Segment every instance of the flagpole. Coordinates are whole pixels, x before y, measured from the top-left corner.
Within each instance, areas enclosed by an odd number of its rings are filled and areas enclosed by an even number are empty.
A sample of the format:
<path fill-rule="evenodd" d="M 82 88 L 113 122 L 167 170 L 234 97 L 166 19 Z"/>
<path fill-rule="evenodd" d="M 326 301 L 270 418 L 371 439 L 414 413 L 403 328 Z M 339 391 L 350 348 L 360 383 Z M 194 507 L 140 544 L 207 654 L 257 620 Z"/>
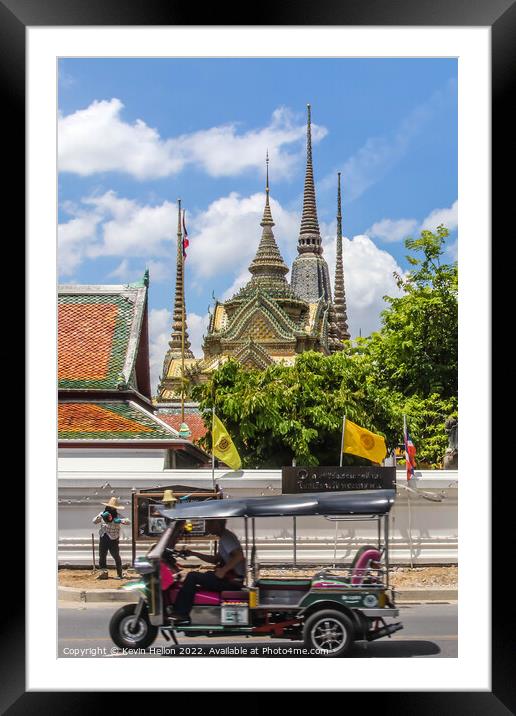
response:
<path fill-rule="evenodd" d="M 345 428 L 346 418 L 346 414 L 344 414 L 342 422 L 342 435 L 341 439 L 340 462 L 340 467 L 344 466 L 343 465 L 343 458 L 344 442 Z M 336 566 L 336 557 L 338 537 L 338 523 L 336 520 L 335 525 L 334 548 L 333 565 L 334 570 Z"/>
<path fill-rule="evenodd" d="M 407 489 L 407 497 L 408 519 L 408 532 L 410 552 L 410 567 L 413 568 L 413 553 L 412 530 L 411 502 L 410 489 Z M 408 483 L 409 465 L 409 459 L 407 441 L 407 427 L 406 416 L 404 413 L 403 418 L 403 430 L 405 450 L 406 474 L 406 479 Z"/>
<path fill-rule="evenodd" d="M 215 415 L 215 406 L 213 403 L 212 408 L 212 464 L 212 484 L 214 490 L 215 488 L 215 467 L 214 444 L 214 437 Z"/>
<path fill-rule="evenodd" d="M 346 414 L 344 414 L 342 424 L 342 436 L 341 441 L 340 462 L 340 467 L 344 466 L 343 465 L 343 460 L 344 440 L 345 427 L 346 419 Z"/>
<path fill-rule="evenodd" d="M 409 480 L 409 468 L 411 464 L 410 462 L 410 458 L 408 450 L 408 445 L 407 436 L 408 438 L 407 428 L 406 413 L 403 416 L 403 433 L 405 452 L 406 476 L 407 483 Z"/>
<path fill-rule="evenodd" d="M 181 255 L 181 268 L 182 284 L 181 288 L 182 294 L 181 298 L 182 308 L 182 320 L 181 343 L 181 423 L 183 424 L 185 420 L 184 397 L 184 383 L 185 361 L 184 351 L 185 343 L 185 294 L 184 257 L 183 237 L 181 223 L 181 199 L 178 199 L 178 239 L 180 243 Z"/>

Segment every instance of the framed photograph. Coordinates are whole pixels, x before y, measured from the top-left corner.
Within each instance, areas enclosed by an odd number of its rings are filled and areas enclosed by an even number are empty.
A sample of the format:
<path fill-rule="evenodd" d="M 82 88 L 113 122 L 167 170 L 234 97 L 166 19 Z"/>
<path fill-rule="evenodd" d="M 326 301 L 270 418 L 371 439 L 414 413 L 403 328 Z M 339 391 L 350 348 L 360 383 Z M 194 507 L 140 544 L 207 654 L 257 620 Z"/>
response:
<path fill-rule="evenodd" d="M 501 507 L 500 487 L 491 483 L 490 406 L 490 314 L 491 212 L 499 219 L 508 212 L 508 188 L 495 173 L 491 206 L 491 150 L 497 168 L 515 155 L 507 140 L 513 131 L 505 104 L 515 64 L 516 4 L 511 0 L 488 3 L 332 3 L 273 10 L 244 26 L 226 9 L 205 9 L 201 26 L 190 9 L 155 3 L 131 6 L 1 0 L 0 39 L 6 60 L 2 74 L 18 149 L 26 153 L 28 328 L 26 582 L 26 614 L 20 599 L 10 614 L 11 628 L 3 642 L 2 711 L 21 713 L 47 703 L 57 713 L 67 713 L 67 692 L 166 690 L 405 692 L 397 711 L 430 713 L 445 704 L 456 713 L 502 713 L 514 707 L 513 658 L 502 611 L 490 609 L 501 587 L 493 582 L 490 547 L 502 544 L 491 532 L 490 506 Z M 191 659 L 192 654 L 123 656 L 107 635 L 97 637 L 89 633 L 84 614 L 58 603 L 54 580 L 48 577 L 58 559 L 41 560 L 41 554 L 55 555 L 58 500 L 74 505 L 67 514 L 82 515 L 97 498 L 85 491 L 89 467 L 77 461 L 77 482 L 61 494 L 56 469 L 57 284 L 136 286 L 148 259 L 159 302 L 149 303 L 151 380 L 169 390 L 161 367 L 169 345 L 177 256 L 162 240 L 180 194 L 190 196 L 186 215 L 177 223 L 192 274 L 189 337 L 200 346 L 216 345 L 215 323 L 232 319 L 225 306 L 248 284 L 248 270 L 261 274 L 254 239 L 228 245 L 227 235 L 258 236 L 270 210 L 284 237 L 297 236 L 305 165 L 306 126 L 311 127 L 308 154 L 325 169 L 316 177 L 321 235 L 333 235 L 337 171 L 342 172 L 345 221 L 354 222 L 344 246 L 360 248 L 343 269 L 363 278 L 347 300 L 353 336 L 360 339 L 378 329 L 368 318 L 367 306 L 378 305 L 405 271 L 403 238 L 446 222 L 453 230 L 444 248 L 459 266 L 459 399 L 461 456 L 458 510 L 458 600 L 448 616 L 438 608 L 404 633 L 406 651 L 376 653 L 382 662 L 373 679 L 359 652 L 347 660 L 310 658 L 250 659 L 235 651 L 229 661 Z M 121 409 L 102 405 L 124 423 L 124 432 L 157 430 L 164 444 L 173 409 L 166 406 L 153 428 L 139 406 Z M 257 320 L 239 354 L 261 366 L 265 324 Z M 149 536 L 159 537 L 167 527 L 160 511 L 150 507 L 145 517 Z M 236 605 L 223 606 L 234 624 L 247 623 L 250 610 L 235 597 Z M 285 241 L 278 246 L 288 259 L 278 272 L 295 281 L 294 257 Z M 12 186 L 11 199 L 22 217 L 23 179 Z M 174 468 L 184 459 L 202 461 L 202 449 L 173 455 Z M 205 515 L 192 514 L 193 535 L 203 533 Z M 438 647 L 431 637 L 436 615 L 443 623 Z M 383 285 L 373 267 L 378 259 L 391 283 Z M 318 336 L 332 336 L 330 320 L 318 327 Z M 337 276 L 335 250 L 327 248 L 328 263 Z M 414 142 L 419 146 L 419 164 L 409 161 Z M 374 214 L 363 200 L 373 186 Z M 132 375 L 121 375 L 118 390 L 125 391 Z M 300 257 L 314 250 L 310 244 L 297 244 Z M 61 543 L 73 545 L 73 523 Z M 259 226 L 250 233 L 246 211 Z M 398 188 L 392 167 L 405 177 Z M 190 215 L 199 223 L 187 234 Z"/>

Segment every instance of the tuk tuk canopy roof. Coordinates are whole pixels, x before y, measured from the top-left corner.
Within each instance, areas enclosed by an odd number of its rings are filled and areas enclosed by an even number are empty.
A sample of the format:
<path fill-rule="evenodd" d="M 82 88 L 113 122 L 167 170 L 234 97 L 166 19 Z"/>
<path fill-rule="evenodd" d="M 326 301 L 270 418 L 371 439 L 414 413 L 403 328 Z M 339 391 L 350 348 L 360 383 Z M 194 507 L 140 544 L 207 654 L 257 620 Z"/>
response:
<path fill-rule="evenodd" d="M 257 517 L 322 515 L 327 516 L 354 515 L 369 515 L 374 516 L 388 513 L 395 501 L 395 490 L 381 489 L 377 490 L 295 494 L 259 497 L 250 497 L 242 499 L 209 499 L 202 502 L 179 504 L 174 508 L 166 508 L 162 505 L 158 508 L 162 515 L 169 519 L 175 520 L 207 518 Z"/>

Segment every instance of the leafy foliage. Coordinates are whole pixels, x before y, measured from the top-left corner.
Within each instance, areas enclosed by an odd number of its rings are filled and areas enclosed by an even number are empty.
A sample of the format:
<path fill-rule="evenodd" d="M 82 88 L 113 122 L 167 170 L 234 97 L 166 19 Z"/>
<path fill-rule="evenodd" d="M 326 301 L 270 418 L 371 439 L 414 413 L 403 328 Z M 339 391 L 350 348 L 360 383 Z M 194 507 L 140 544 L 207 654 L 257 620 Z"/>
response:
<path fill-rule="evenodd" d="M 343 415 L 362 426 L 385 436 L 388 446 L 393 449 L 402 442 L 403 413 L 406 415 L 417 450 L 418 461 L 434 467 L 439 465 L 447 445 L 446 418 L 457 412 L 457 265 L 441 263 L 443 244 L 449 232 L 440 226 L 436 234 L 423 230 L 420 238 L 406 240 L 407 249 L 423 257 L 408 256 L 412 269 L 406 277 L 397 276 L 401 297 L 385 297 L 389 307 L 382 313 L 382 329 L 370 337 L 346 343 L 343 350 L 330 356 L 309 352 L 300 355 L 293 366 L 278 364 L 261 371 L 246 369 L 231 359 L 211 375 L 208 382 L 193 389 L 193 398 L 199 401 L 208 426 L 212 405 L 230 433 L 242 458 L 244 467 L 275 467 L 291 464 L 336 464 L 340 457 L 341 428 Z M 364 462 L 346 454 L 343 459 L 349 464 Z M 211 437 L 205 437 L 205 447 L 209 449 Z"/>
<path fill-rule="evenodd" d="M 423 253 L 422 258 L 409 255 L 407 259 L 413 268 L 406 277 L 397 276 L 398 287 L 404 292 L 401 297 L 384 297 L 389 306 L 382 314 L 382 329 L 361 344 L 370 357 L 378 380 L 407 395 L 418 394 L 425 396 L 436 394 L 445 397 L 456 396 L 458 387 L 458 308 L 457 304 L 458 278 L 457 263 L 441 264 L 443 245 L 449 231 L 440 225 L 436 234 L 424 230 L 419 239 L 406 239 L 406 247 L 416 253 Z"/>

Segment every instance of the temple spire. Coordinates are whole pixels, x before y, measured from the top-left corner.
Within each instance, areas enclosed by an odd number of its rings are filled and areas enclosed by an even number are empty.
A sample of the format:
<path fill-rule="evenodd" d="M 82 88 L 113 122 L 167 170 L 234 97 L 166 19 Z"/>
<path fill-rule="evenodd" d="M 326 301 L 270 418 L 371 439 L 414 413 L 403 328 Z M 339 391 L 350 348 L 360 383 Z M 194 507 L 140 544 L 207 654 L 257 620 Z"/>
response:
<path fill-rule="evenodd" d="M 171 337 L 168 343 L 169 347 L 164 358 L 162 373 L 157 391 L 157 402 L 176 401 L 180 395 L 181 403 L 181 424 L 180 434 L 186 434 L 189 428 L 184 424 L 185 378 L 185 359 L 194 360 L 194 355 L 191 351 L 186 322 L 186 311 L 184 285 L 184 247 L 183 242 L 181 200 L 178 199 L 177 243 L 176 260 L 176 278 Z"/>
<path fill-rule="evenodd" d="M 298 246 L 298 253 L 309 253 L 322 254 L 320 230 L 318 221 L 312 157 L 311 114 L 311 107 L 309 103 L 307 106 L 307 131 L 306 166 L 304 190 L 303 209 Z"/>
<path fill-rule="evenodd" d="M 267 150 L 266 157 L 266 199 L 263 216 L 261 223 L 261 226 L 264 227 L 265 225 L 274 226 L 270 206 L 269 196 L 270 192 L 269 187 L 269 156 Z"/>
<path fill-rule="evenodd" d="M 275 225 L 273 219 L 270 206 L 269 171 L 269 157 L 267 151 L 266 160 L 266 196 L 263 216 L 260 224 L 263 228 L 261 239 L 255 256 L 249 267 L 249 271 L 253 276 L 254 280 L 263 278 L 267 279 L 280 277 L 282 281 L 288 272 L 288 268 L 284 262 L 276 242 L 272 228 Z"/>
<path fill-rule="evenodd" d="M 175 295 L 171 338 L 169 341 L 169 350 L 167 354 L 171 353 L 175 357 L 180 357 L 182 352 L 182 342 L 183 312 L 185 321 L 184 342 L 185 357 L 189 358 L 193 358 L 193 354 L 190 350 L 190 345 L 186 322 L 186 309 L 184 295 L 184 270 L 182 233 L 181 220 L 182 216 L 181 211 L 181 200 L 178 198 L 178 215 L 177 238 L 176 267 L 176 276 Z"/>
<path fill-rule="evenodd" d="M 345 294 L 342 249 L 342 217 L 341 194 L 341 173 L 338 172 L 337 218 L 336 264 L 335 271 L 334 296 L 334 303 L 336 315 L 336 321 L 341 340 L 348 340 L 350 337 L 347 321 L 347 310 Z"/>

